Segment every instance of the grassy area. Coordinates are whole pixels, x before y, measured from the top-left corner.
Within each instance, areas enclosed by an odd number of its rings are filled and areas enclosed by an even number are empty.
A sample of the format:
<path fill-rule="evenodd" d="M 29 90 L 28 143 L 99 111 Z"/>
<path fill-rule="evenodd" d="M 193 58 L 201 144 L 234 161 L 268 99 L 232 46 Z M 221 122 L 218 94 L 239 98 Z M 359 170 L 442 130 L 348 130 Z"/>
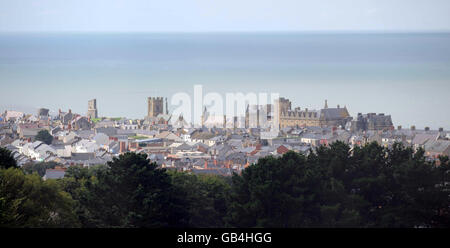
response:
<path fill-rule="evenodd" d="M 122 117 L 116 117 L 112 118 L 108 118 L 113 121 L 118 121 L 124 118 Z"/>
<path fill-rule="evenodd" d="M 102 118 L 93 118 L 92 121 L 94 123 L 96 123 L 102 120 Z"/>
<path fill-rule="evenodd" d="M 100 118 L 95 118 L 91 120 L 95 123 L 96 123 L 106 119 L 106 120 L 117 121 L 121 120 L 124 118 L 122 117 L 111 117 L 113 118 L 107 117 L 104 117 Z"/>

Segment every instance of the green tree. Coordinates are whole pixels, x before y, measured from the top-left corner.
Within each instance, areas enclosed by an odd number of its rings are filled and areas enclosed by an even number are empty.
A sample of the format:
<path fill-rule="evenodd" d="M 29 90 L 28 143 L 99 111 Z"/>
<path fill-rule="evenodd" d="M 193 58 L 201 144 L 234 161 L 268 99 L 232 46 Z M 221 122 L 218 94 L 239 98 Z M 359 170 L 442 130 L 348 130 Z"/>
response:
<path fill-rule="evenodd" d="M 31 162 L 25 164 L 21 167 L 24 172 L 28 174 L 31 174 L 35 172 L 40 176 L 43 177 L 45 174 L 47 169 L 53 169 L 60 164 L 56 163 L 57 162 L 43 162 L 35 163 Z"/>
<path fill-rule="evenodd" d="M 241 175 L 234 175 L 231 191 L 227 219 L 228 225 L 240 227 L 421 227 L 449 226 L 450 186 L 450 170 L 448 159 L 441 158 L 440 163 L 430 162 L 425 158 L 423 150 L 414 151 L 411 147 L 406 147 L 399 143 L 394 144 L 391 148 L 386 148 L 374 143 L 352 149 L 342 142 L 336 142 L 327 147 L 322 146 L 313 151 L 306 157 L 302 155 L 290 152 L 279 158 L 268 157 L 260 160 L 243 171 Z"/>
<path fill-rule="evenodd" d="M 271 157 L 260 159 L 257 164 L 252 165 L 243 171 L 241 176 L 234 174 L 229 208 L 228 221 L 231 226 L 242 227 L 291 227 L 316 226 L 320 219 L 320 208 L 318 194 L 320 190 L 320 174 L 308 167 L 305 156 L 292 152 L 288 152 L 279 159 Z"/>
<path fill-rule="evenodd" d="M 73 210 L 73 202 L 69 194 L 61 190 L 55 180 L 51 180 L 43 181 L 37 174 L 29 175 L 25 175 L 21 169 L 8 168 L 10 169 L 0 169 L 0 227 L 78 227 L 77 219 Z"/>
<path fill-rule="evenodd" d="M 102 223 L 99 223 L 97 218 L 91 213 L 92 209 L 97 209 L 103 207 L 101 206 L 89 205 L 89 203 L 93 202 L 92 195 L 89 190 L 92 186 L 94 184 L 98 183 L 98 180 L 96 179 L 97 173 L 106 171 L 109 168 L 105 165 L 97 165 L 89 167 L 77 166 L 73 166 L 69 167 L 66 171 L 65 177 L 58 181 L 64 191 L 70 194 L 72 198 L 75 202 L 74 206 L 74 210 L 82 227 L 91 228 L 102 226 Z"/>
<path fill-rule="evenodd" d="M 16 160 L 14 158 L 9 150 L 5 148 L 1 147 L 0 148 L 0 169 L 17 168 L 18 168 Z"/>
<path fill-rule="evenodd" d="M 224 219 L 227 211 L 227 196 L 231 185 L 221 176 L 209 175 L 197 175 L 185 172 L 169 171 L 169 175 L 171 176 L 172 182 L 177 191 L 181 201 L 187 210 L 187 214 L 188 218 L 187 222 L 187 226 L 195 228 L 213 228 L 224 227 L 225 223 Z"/>
<path fill-rule="evenodd" d="M 172 186 L 170 177 L 164 169 L 158 169 L 156 163 L 150 163 L 145 154 L 126 153 L 108 163 L 108 170 L 97 170 L 96 180 L 88 184 L 87 187 L 89 194 L 82 202 L 90 212 L 91 223 L 99 227 L 174 227 L 186 225 L 187 214 L 182 202 L 177 195 L 176 188 Z"/>
<path fill-rule="evenodd" d="M 50 145 L 51 144 L 53 140 L 53 136 L 46 130 L 45 129 L 40 131 L 39 131 L 37 135 L 35 136 L 35 140 L 37 141 L 41 141 L 48 145 Z"/>

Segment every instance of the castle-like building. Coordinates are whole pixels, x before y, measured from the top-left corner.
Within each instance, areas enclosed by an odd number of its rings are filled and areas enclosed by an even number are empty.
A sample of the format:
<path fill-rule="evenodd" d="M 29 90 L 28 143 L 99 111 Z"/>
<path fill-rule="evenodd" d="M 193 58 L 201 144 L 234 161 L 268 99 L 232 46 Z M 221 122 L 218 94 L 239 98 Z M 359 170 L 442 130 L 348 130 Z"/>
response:
<path fill-rule="evenodd" d="M 326 99 L 324 108 L 320 110 L 309 110 L 308 108 L 302 109 L 298 107 L 292 110 L 292 104 L 287 98 L 280 98 L 275 101 L 275 106 L 278 106 L 278 112 L 273 114 L 271 110 L 273 106 L 269 104 L 266 106 L 248 106 L 246 113 L 246 127 L 255 126 L 254 123 L 252 125 L 252 119 L 257 122 L 256 127 L 260 127 L 259 121 L 262 114 L 269 121 L 273 121 L 275 116 L 271 116 L 277 114 L 280 128 L 291 127 L 320 126 L 340 126 L 344 127 L 347 123 L 351 121 L 352 119 L 346 107 L 341 108 L 338 104 L 336 108 L 329 108 Z"/>
<path fill-rule="evenodd" d="M 352 118 L 349 113 L 346 107 L 341 108 L 338 104 L 336 108 L 329 108 L 328 105 L 327 100 L 325 100 L 325 104 L 323 109 L 319 110 L 309 110 L 307 107 L 303 110 L 298 107 L 293 110 L 291 108 L 291 103 L 288 99 L 280 98 L 278 102 L 279 110 L 279 118 L 280 128 L 290 127 L 313 126 L 340 126 L 344 127 Z"/>
<path fill-rule="evenodd" d="M 98 113 L 96 99 L 91 99 L 93 100 L 88 101 L 88 110 L 87 114 L 88 118 L 93 119 L 98 118 Z"/>
<path fill-rule="evenodd" d="M 390 115 L 386 115 L 383 113 L 378 114 L 374 113 L 370 113 L 366 114 L 358 113 L 356 120 L 352 121 L 351 124 L 351 131 L 366 131 L 371 130 L 375 131 L 390 130 L 394 129 L 392 119 Z"/>
<path fill-rule="evenodd" d="M 160 114 L 168 114 L 167 98 L 165 98 L 166 107 L 164 111 L 164 98 L 162 97 L 148 97 L 148 113 L 147 117 L 156 117 Z"/>

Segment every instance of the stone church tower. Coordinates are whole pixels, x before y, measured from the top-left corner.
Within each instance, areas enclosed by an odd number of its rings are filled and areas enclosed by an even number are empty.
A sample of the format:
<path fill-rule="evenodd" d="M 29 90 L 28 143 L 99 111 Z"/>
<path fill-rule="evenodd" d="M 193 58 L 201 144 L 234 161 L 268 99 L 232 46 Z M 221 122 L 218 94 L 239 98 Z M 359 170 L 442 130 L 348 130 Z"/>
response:
<path fill-rule="evenodd" d="M 149 97 L 148 100 L 148 117 L 156 117 L 160 114 L 164 114 L 164 101 L 163 97 Z M 167 98 L 166 100 L 166 109 L 167 107 Z M 167 113 L 167 110 L 166 111 Z"/>
<path fill-rule="evenodd" d="M 87 115 L 91 120 L 95 118 L 98 118 L 98 112 L 97 108 L 96 99 L 91 99 L 93 100 L 88 101 L 88 111 Z"/>

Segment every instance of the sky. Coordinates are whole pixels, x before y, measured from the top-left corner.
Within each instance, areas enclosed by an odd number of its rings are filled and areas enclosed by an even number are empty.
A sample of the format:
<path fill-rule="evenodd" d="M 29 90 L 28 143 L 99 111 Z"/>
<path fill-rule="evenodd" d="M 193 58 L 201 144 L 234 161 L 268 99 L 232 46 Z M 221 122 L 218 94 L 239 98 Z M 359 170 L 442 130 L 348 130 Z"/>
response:
<path fill-rule="evenodd" d="M 450 31 L 450 1 L 446 0 L 316 0 L 179 0 L 15 0 L 0 0 L 0 32 L 57 32 L 61 31 L 70 32 L 216 32 L 225 31 L 229 32 L 240 31 L 310 31 L 314 32 L 329 31 Z"/>

